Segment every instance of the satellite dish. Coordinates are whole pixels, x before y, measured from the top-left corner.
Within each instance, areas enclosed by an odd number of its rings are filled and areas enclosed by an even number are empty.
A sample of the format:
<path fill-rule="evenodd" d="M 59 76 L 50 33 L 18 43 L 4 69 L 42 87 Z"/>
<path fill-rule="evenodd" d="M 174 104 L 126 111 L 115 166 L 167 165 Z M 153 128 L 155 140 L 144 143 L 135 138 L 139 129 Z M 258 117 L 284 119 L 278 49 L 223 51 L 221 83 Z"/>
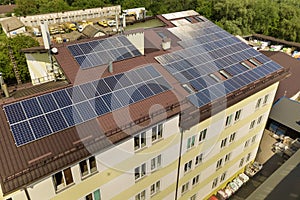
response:
<path fill-rule="evenodd" d="M 54 54 L 58 53 L 58 49 L 54 47 L 54 48 L 51 49 L 51 52 Z"/>

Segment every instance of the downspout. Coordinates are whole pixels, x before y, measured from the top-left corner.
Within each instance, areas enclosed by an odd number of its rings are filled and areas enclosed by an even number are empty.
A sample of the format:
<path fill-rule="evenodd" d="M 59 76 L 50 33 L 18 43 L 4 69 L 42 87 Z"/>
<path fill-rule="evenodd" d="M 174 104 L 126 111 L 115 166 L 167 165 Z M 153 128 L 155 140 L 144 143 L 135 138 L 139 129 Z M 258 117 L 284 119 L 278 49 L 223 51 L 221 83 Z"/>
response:
<path fill-rule="evenodd" d="M 23 188 L 25 192 L 25 194 L 27 198 L 27 200 L 31 200 L 31 199 L 28 192 L 27 188 L 25 188 L 27 187 Z"/>
<path fill-rule="evenodd" d="M 177 174 L 176 182 L 175 195 L 175 200 L 176 200 L 179 198 L 177 197 L 178 195 L 179 180 L 180 178 L 180 172 L 181 156 L 182 151 L 183 135 L 183 131 L 180 127 L 180 140 L 179 155 L 178 161 Z"/>

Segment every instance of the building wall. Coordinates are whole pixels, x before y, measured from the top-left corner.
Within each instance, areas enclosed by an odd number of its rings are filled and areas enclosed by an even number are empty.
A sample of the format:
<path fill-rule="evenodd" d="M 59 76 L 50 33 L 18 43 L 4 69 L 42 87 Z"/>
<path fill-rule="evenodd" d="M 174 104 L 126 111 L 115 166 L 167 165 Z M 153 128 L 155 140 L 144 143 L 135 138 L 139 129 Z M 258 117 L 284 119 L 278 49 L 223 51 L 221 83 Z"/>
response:
<path fill-rule="evenodd" d="M 187 199 L 196 194 L 198 199 L 207 199 L 211 194 L 215 193 L 220 189 L 225 187 L 228 182 L 229 182 L 245 169 L 243 168 L 255 159 L 264 128 L 267 120 L 278 85 L 278 82 L 228 108 L 214 116 L 200 123 L 184 133 L 179 184 L 178 191 L 178 199 Z M 196 135 L 195 145 L 187 150 L 187 146 L 188 138 L 190 138 L 194 135 Z M 199 142 L 199 132 L 207 127 L 206 140 Z M 201 153 L 203 153 L 203 161 L 195 167 L 195 157 Z M 192 159 L 192 170 L 184 173 L 184 165 Z M 229 114 L 233 114 L 233 121 L 230 126 L 225 127 L 226 119 Z M 200 173 L 198 185 L 192 186 L 192 179 Z M 239 120 L 234 121 L 234 114 L 241 109 L 241 115 Z M 182 194 L 182 185 L 186 184 L 189 181 L 189 189 Z M 212 189 L 212 182 L 217 176 L 219 180 L 218 184 Z M 222 165 L 220 168 L 216 169 L 217 162 L 219 159 L 223 158 Z M 234 133 L 236 131 L 235 140 L 229 143 L 230 135 Z M 221 141 L 227 137 L 227 141 L 225 147 L 221 148 Z M 220 176 L 226 171 L 226 179 L 220 182 Z M 225 156 L 229 153 L 231 153 L 229 161 L 224 162 Z M 259 108 L 255 108 L 259 98 L 262 98 Z M 267 102 L 263 103 L 264 97 L 268 94 L 269 96 Z M 253 120 L 255 120 L 254 127 L 250 129 L 250 125 Z M 260 123 L 257 123 L 259 116 L 262 116 Z M 244 161 L 240 167 L 240 162 L 243 157 Z M 247 161 L 247 157 L 250 152 L 250 158 Z"/>
<path fill-rule="evenodd" d="M 24 27 L 22 27 L 18 29 L 12 31 L 8 31 L 5 29 L 2 30 L 6 33 L 7 37 L 11 37 L 15 36 L 19 34 L 25 33 L 26 31 L 25 25 Z"/>
<path fill-rule="evenodd" d="M 143 31 L 141 32 L 137 32 L 129 34 L 126 34 L 126 36 L 131 43 L 139 50 L 142 55 L 144 55 L 144 33 Z"/>
<path fill-rule="evenodd" d="M 27 16 L 19 17 L 19 20 L 23 22 L 25 26 L 29 26 L 33 27 L 36 26 L 40 26 L 41 22 L 47 21 L 49 25 L 50 24 L 58 24 L 66 22 L 71 22 L 85 20 L 93 18 L 104 17 L 114 15 L 121 12 L 121 6 L 119 5 L 117 6 L 105 7 L 101 8 L 97 8 L 80 10 L 63 12 L 55 13 L 43 14 L 39 15 Z"/>
<path fill-rule="evenodd" d="M 228 108 L 210 118 L 205 120 L 184 132 L 180 132 L 178 115 L 163 122 L 163 137 L 152 143 L 152 127 L 145 130 L 146 134 L 146 145 L 137 150 L 134 149 L 134 138 L 129 139 L 103 152 L 99 152 L 95 157 L 97 162 L 97 172 L 91 174 L 83 178 L 81 176 L 79 165 L 78 163 L 70 166 L 73 177 L 73 183 L 58 192 L 55 191 L 52 175 L 29 186 L 27 189 L 32 200 L 38 199 L 39 200 L 47 199 L 60 200 L 70 199 L 81 200 L 87 195 L 99 189 L 101 195 L 101 199 L 112 199 L 117 200 L 130 199 L 135 200 L 136 195 L 145 191 L 145 199 L 175 199 L 177 183 L 177 172 L 179 166 L 179 179 L 177 191 L 177 195 L 178 199 L 187 199 L 196 194 L 198 199 L 206 199 L 220 189 L 225 187 L 227 183 L 236 177 L 239 173 L 243 172 L 245 166 L 255 159 L 256 154 L 275 94 L 278 84 L 278 82 Z M 241 109 L 241 114 L 238 120 L 232 122 L 229 126 L 225 127 L 225 122 L 228 115 L 234 114 Z M 135 168 L 140 167 L 145 163 L 146 168 L 144 176 L 135 180 Z M 158 157 L 161 154 L 161 166 L 152 171 L 151 167 L 151 160 Z M 24 191 L 20 190 L 4 198 L 13 197 L 13 199 L 24 199 Z M 151 186 L 160 180 L 160 190 L 151 196 Z M 199 132 L 207 128 L 206 136 L 204 140 L 199 142 Z M 203 160 L 197 165 L 195 165 L 195 157 L 203 152 Z M 193 146 L 187 147 L 188 139 L 195 135 L 195 142 Z M 185 164 L 192 160 L 191 169 L 185 173 L 184 168 Z M 217 160 L 224 158 L 220 168 L 216 169 Z M 192 186 L 192 180 L 199 174 L 199 179 L 197 183 Z M 182 185 L 189 183 L 188 189 L 182 193 Z M 221 141 L 227 138 L 227 144 L 221 149 Z M 212 188 L 212 182 L 218 176 L 219 182 Z M 229 138 L 236 131 L 235 139 L 229 143 Z M 231 153 L 230 159 L 226 163 L 224 159 L 228 153 Z M 259 98 L 262 98 L 259 108 L 255 108 Z M 181 157 L 179 158 L 181 135 L 182 141 Z M 220 178 L 225 171 L 226 173 L 224 180 L 220 182 Z M 266 95 L 269 95 L 267 102 L 263 104 L 263 100 Z M 254 126 L 250 129 L 253 120 L 255 120 Z M 257 123 L 259 117 L 262 116 L 260 123 Z M 241 159 L 245 160 L 241 164 Z M 142 132 L 135 135 L 139 136 Z"/>

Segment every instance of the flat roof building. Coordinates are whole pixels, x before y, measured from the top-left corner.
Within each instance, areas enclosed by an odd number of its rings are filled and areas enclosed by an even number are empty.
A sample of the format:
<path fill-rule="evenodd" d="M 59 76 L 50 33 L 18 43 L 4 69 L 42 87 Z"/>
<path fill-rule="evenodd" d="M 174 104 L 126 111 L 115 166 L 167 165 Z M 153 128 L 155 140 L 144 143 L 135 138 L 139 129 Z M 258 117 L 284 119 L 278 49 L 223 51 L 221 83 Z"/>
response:
<path fill-rule="evenodd" d="M 287 70 L 225 31 L 194 11 L 185 11 L 157 17 L 165 23 L 165 27 L 136 30 L 105 38 L 93 38 L 54 46 L 58 51 L 52 56 L 70 84 L 58 88 L 33 94 L 25 97 L 1 100 L 0 118 L 1 122 L 0 162 L 1 192 L 4 199 L 131 199 L 207 199 L 244 171 L 245 166 L 254 160 L 278 85 L 278 81 L 288 74 Z"/>

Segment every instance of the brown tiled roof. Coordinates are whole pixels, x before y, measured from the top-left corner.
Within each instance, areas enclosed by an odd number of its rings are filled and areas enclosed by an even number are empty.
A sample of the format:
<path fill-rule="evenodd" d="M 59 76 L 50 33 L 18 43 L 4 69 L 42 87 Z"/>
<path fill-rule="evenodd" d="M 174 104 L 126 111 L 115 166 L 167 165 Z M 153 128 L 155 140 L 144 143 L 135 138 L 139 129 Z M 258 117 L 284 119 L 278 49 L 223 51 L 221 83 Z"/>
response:
<path fill-rule="evenodd" d="M 10 13 L 13 12 L 16 7 L 16 5 L 0 5 L 0 14 Z"/>
<path fill-rule="evenodd" d="M 290 70 L 290 75 L 284 79 L 280 81 L 280 83 L 274 100 L 276 101 L 283 96 L 289 97 L 289 98 L 297 94 L 300 90 L 300 81 L 299 77 L 300 73 L 300 61 L 282 52 L 266 51 L 261 51 L 264 55 L 269 56 L 268 57 L 282 66 Z"/>
<path fill-rule="evenodd" d="M 85 70 L 80 70 L 78 65 L 64 44 L 57 46 L 58 53 L 55 57 L 58 63 L 62 68 L 69 81 L 74 85 L 126 71 L 148 64 L 152 64 L 172 86 L 172 89 L 119 110 L 107 114 L 74 127 L 66 129 L 38 140 L 18 147 L 16 146 L 5 115 L 3 109 L 0 109 L 0 128 L 1 137 L 0 144 L 0 179 L 3 193 L 6 194 L 21 188 L 26 185 L 29 185 L 37 180 L 50 175 L 63 168 L 79 161 L 96 152 L 102 151 L 112 145 L 130 137 L 131 135 L 151 126 L 151 125 L 180 113 L 181 115 L 180 124 L 183 129 L 188 129 L 193 125 L 213 114 L 211 110 L 212 105 L 208 105 L 199 109 L 195 109 L 186 99 L 187 93 L 173 76 L 156 61 L 154 57 L 181 48 L 176 44 L 168 51 L 159 50 L 150 52 L 145 56 L 141 56 L 134 58 L 113 63 L 114 69 L 111 75 L 107 70 L 107 66 L 101 66 Z M 214 103 L 217 111 L 224 108 L 224 102 L 229 106 L 277 81 L 286 74 L 285 69 L 272 74 L 233 93 Z"/>

